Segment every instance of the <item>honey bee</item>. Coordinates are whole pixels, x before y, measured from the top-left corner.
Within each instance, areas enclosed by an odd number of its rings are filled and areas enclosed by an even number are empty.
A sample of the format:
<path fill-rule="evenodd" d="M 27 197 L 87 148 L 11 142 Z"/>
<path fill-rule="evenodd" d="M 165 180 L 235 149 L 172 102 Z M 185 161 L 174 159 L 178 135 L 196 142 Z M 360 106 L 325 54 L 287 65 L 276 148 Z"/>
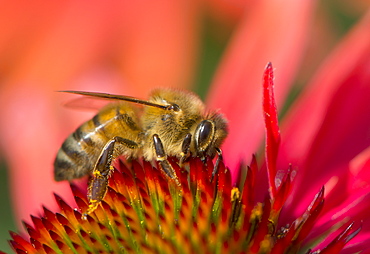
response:
<path fill-rule="evenodd" d="M 133 97 L 103 93 L 76 91 L 60 91 L 64 92 L 105 99 L 116 100 L 116 102 L 107 105 L 90 120 L 84 123 L 66 139 L 59 150 L 54 163 L 54 176 L 56 181 L 68 180 L 68 181 L 88 175 L 91 177 L 88 188 L 88 196 L 89 206 L 85 215 L 94 211 L 104 197 L 107 190 L 108 180 L 112 170 L 111 164 L 115 158 L 122 155 L 126 158 L 136 158 L 141 156 L 148 161 L 157 160 L 166 175 L 180 185 L 174 169 L 168 161 L 167 156 L 178 156 L 180 167 L 189 156 L 198 157 L 206 164 L 206 156 L 213 158 L 218 154 L 213 172 L 212 179 L 215 174 L 219 163 L 222 158 L 222 153 L 220 147 L 227 135 L 227 122 L 222 115 L 214 111 L 207 111 L 199 97 L 192 93 L 184 91 L 171 89 L 157 89 L 152 92 L 148 100 L 142 100 Z M 145 106 L 141 108 L 134 106 L 135 103 Z"/>

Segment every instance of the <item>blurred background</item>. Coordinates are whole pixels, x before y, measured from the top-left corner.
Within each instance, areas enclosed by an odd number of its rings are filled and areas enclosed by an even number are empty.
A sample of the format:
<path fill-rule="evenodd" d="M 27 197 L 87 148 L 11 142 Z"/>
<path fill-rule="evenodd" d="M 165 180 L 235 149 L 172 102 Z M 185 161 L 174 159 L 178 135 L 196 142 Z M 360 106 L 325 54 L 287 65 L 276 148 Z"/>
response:
<path fill-rule="evenodd" d="M 51 192 L 62 193 L 69 187 L 67 183 L 52 183 L 52 162 L 63 139 L 79 125 L 90 117 L 94 112 L 83 112 L 66 109 L 62 106 L 70 97 L 54 92 L 68 89 L 117 93 L 145 98 L 152 88 L 165 86 L 191 89 L 205 99 L 223 55 L 241 25 L 263 1 L 222 0 L 184 1 L 162 1 L 134 3 L 127 1 L 53 1 L 38 0 L 30 2 L 14 1 L 2 2 L 0 10 L 0 197 L 0 250 L 9 252 L 9 230 L 20 232 L 22 228 L 20 220 L 30 221 L 29 214 L 42 215 L 42 204 L 51 209 L 56 209 Z M 347 32 L 363 15 L 370 6 L 369 0 L 330 0 L 315 2 L 308 11 L 302 56 L 294 78 L 294 86 L 290 93 L 291 100 L 296 96 L 327 55 Z M 279 15 L 279 8 L 275 8 L 273 15 Z"/>

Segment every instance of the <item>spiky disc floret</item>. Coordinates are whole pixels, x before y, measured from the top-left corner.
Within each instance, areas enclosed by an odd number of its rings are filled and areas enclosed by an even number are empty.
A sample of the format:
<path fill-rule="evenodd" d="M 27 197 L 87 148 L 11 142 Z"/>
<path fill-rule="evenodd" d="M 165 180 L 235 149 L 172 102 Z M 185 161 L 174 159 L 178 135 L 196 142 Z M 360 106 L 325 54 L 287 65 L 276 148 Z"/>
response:
<path fill-rule="evenodd" d="M 60 208 L 60 213 L 54 213 L 44 207 L 44 217 L 31 217 L 34 225 L 24 223 L 29 235 L 29 241 L 15 233 L 11 233 L 13 240 L 9 241 L 16 253 L 189 253 L 294 253 L 298 251 L 311 228 L 323 205 L 323 188 L 318 194 L 304 215 L 285 228 L 277 229 L 277 219 L 290 187 L 289 176 L 284 180 L 276 195 L 279 199 L 272 200 L 268 196 L 263 203 L 254 203 L 253 198 L 257 165 L 254 158 L 248 172 L 242 188 L 232 187 L 230 172 L 222 163 L 214 180 L 210 182 L 213 166 L 211 159 L 206 166 L 198 159 L 190 159 L 189 171 L 181 170 L 177 165 L 175 159 L 171 161 L 181 182 L 181 187 L 147 162 L 140 163 L 134 160 L 129 167 L 120 161 L 110 180 L 110 187 L 101 205 L 85 220 L 81 218 L 83 213 L 88 207 L 86 196 L 75 185 L 71 186 L 78 208 L 72 209 L 60 196 L 54 195 Z M 330 248 L 341 248 L 353 235 L 351 227 L 331 243 Z"/>

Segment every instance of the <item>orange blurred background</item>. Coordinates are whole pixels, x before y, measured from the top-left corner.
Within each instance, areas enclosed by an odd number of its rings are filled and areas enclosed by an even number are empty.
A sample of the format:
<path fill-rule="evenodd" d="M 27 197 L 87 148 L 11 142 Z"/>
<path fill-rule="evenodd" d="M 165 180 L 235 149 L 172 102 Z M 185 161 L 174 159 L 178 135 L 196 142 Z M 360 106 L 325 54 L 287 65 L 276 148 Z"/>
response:
<path fill-rule="evenodd" d="M 0 250 L 11 251 L 6 241 L 10 238 L 7 230 L 18 231 L 15 219 L 29 219 L 19 209 L 22 198 L 39 206 L 52 207 L 52 195 L 46 189 L 40 198 L 33 200 L 33 178 L 42 178 L 46 186 L 52 183 L 52 164 L 59 145 L 76 127 L 91 116 L 91 112 L 72 111 L 61 106 L 69 97 L 54 91 L 68 89 L 106 92 L 124 94 L 145 98 L 152 88 L 165 86 L 191 89 L 204 98 L 228 42 L 244 16 L 252 13 L 256 1 L 188 0 L 173 1 L 167 0 L 138 2 L 113 0 L 103 1 L 53 1 L 37 0 L 32 2 L 18 1 L 2 2 L 0 10 L 0 160 Z M 331 0 L 318 3 L 315 7 L 307 36 L 307 46 L 304 50 L 304 58 L 296 76 L 295 87 L 291 93 L 294 98 L 327 54 L 370 5 L 368 0 L 338 1 Z M 69 187 L 67 183 L 58 183 L 52 190 L 57 193 Z M 30 191 L 28 198 L 21 189 Z"/>

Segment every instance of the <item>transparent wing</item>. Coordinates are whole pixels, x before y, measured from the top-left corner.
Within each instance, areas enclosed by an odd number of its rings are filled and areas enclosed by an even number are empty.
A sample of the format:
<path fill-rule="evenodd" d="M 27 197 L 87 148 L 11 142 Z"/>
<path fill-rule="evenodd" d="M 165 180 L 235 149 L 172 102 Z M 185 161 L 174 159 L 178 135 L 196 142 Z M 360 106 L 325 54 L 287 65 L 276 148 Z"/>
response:
<path fill-rule="evenodd" d="M 85 97 L 80 97 L 72 99 L 70 99 L 62 103 L 63 106 L 67 108 L 82 111 L 91 111 L 96 112 L 100 110 L 109 103 L 109 101 L 105 99 L 98 98 L 92 97 L 87 97 L 83 96 Z"/>
<path fill-rule="evenodd" d="M 110 100 L 117 100 L 126 101 L 143 105 L 155 107 L 163 109 L 169 109 L 168 105 L 164 105 L 153 103 L 149 101 L 145 100 L 143 100 L 133 97 L 121 95 L 117 95 L 105 93 L 92 92 L 78 91 L 65 90 L 63 91 L 58 91 L 60 92 L 76 94 L 85 96 L 90 97 L 103 99 Z"/>

